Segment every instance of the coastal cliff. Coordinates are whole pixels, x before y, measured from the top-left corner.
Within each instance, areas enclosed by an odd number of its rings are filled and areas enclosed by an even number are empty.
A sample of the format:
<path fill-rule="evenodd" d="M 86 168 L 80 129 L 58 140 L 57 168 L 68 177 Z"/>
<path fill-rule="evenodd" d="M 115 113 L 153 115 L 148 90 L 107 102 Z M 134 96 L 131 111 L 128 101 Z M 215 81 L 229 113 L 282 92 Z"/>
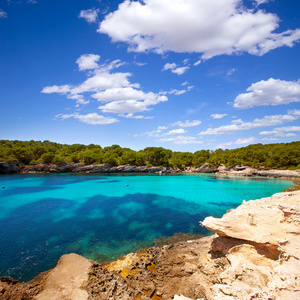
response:
<path fill-rule="evenodd" d="M 51 299 L 122 299 L 127 300 L 192 299 L 211 300 L 228 299 L 300 299 L 300 191 L 275 194 L 271 197 L 245 202 L 236 209 L 228 211 L 221 219 L 208 217 L 200 224 L 217 233 L 213 235 L 195 240 L 189 240 L 166 246 L 141 250 L 127 255 L 113 262 L 99 264 L 76 254 L 69 254 L 62 257 L 54 269 L 41 274 L 28 283 L 20 283 L 9 277 L 0 278 L 0 299 Z"/>

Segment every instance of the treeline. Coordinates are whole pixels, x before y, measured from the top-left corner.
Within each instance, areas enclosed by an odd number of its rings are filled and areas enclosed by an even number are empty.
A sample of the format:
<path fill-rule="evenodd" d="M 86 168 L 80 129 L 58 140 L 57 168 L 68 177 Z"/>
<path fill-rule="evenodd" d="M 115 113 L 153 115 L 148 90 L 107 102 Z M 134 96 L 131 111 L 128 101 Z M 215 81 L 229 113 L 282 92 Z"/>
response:
<path fill-rule="evenodd" d="M 88 145 L 78 144 L 69 145 L 56 143 L 48 141 L 18 141 L 0 140 L 0 161 L 22 165 L 51 164 L 63 163 L 106 164 L 110 166 L 115 166 L 127 164 L 141 166 L 169 166 L 177 169 L 183 169 L 187 167 L 198 167 L 208 162 L 211 166 L 218 166 L 223 164 L 229 167 L 242 164 L 253 167 L 263 167 L 271 169 L 300 169 L 300 142 L 296 142 L 275 144 L 254 144 L 246 147 L 230 150 L 199 150 L 194 153 L 188 152 L 177 152 L 159 147 L 148 147 L 139 151 L 135 151 L 128 148 L 123 148 L 118 145 L 114 145 L 102 148 L 101 146 L 93 144 Z"/>

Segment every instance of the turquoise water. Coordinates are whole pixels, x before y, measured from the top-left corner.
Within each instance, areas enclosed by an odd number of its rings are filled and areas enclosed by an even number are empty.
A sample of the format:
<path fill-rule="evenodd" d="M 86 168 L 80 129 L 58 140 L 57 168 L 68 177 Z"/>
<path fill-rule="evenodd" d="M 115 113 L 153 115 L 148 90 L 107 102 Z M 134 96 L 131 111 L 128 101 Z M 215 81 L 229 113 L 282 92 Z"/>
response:
<path fill-rule="evenodd" d="M 22 281 L 28 281 L 41 272 L 54 267 L 61 255 L 68 253 L 77 253 L 99 262 L 112 260 L 130 252 L 153 245 L 152 239 L 163 236 L 170 236 L 177 232 L 183 232 L 209 234 L 207 230 L 199 226 L 199 222 L 209 215 L 220 217 L 229 209 L 236 207 L 243 201 L 269 196 L 291 185 L 291 181 L 262 178 L 231 177 L 202 174 L 150 175 L 125 174 L 60 174 L 27 175 L 18 175 L 0 176 L 0 186 L 5 186 L 0 191 L 0 276 L 10 276 Z"/>

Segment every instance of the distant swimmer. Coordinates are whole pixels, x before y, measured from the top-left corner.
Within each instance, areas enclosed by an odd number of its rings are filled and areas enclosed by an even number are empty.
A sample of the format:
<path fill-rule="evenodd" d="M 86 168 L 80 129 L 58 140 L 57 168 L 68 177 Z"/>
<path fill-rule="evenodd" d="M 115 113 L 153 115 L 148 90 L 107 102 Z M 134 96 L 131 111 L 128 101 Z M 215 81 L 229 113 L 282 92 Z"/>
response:
<path fill-rule="evenodd" d="M 6 186 L 2 186 L 3 190 L 5 187 Z"/>

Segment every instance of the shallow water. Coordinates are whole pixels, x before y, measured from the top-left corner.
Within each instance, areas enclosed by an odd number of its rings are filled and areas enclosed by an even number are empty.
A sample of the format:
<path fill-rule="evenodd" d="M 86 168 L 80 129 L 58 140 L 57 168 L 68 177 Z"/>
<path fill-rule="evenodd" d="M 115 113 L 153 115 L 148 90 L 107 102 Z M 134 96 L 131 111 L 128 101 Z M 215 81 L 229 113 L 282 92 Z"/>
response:
<path fill-rule="evenodd" d="M 5 186 L 0 191 L 0 276 L 10 276 L 22 281 L 28 281 L 41 272 L 54 267 L 61 255 L 68 253 L 78 253 L 98 262 L 113 260 L 125 254 L 153 245 L 152 239 L 163 236 L 170 236 L 177 232 L 185 232 L 201 234 L 210 234 L 207 230 L 199 226 L 199 222 L 209 215 L 220 217 L 229 209 L 238 206 L 242 201 L 267 197 L 291 185 L 292 181 L 263 178 L 252 178 L 219 176 L 208 174 L 174 174 L 166 175 L 152 174 L 148 175 L 132 174 L 39 174 L 29 175 L 0 175 L 0 186 Z"/>

